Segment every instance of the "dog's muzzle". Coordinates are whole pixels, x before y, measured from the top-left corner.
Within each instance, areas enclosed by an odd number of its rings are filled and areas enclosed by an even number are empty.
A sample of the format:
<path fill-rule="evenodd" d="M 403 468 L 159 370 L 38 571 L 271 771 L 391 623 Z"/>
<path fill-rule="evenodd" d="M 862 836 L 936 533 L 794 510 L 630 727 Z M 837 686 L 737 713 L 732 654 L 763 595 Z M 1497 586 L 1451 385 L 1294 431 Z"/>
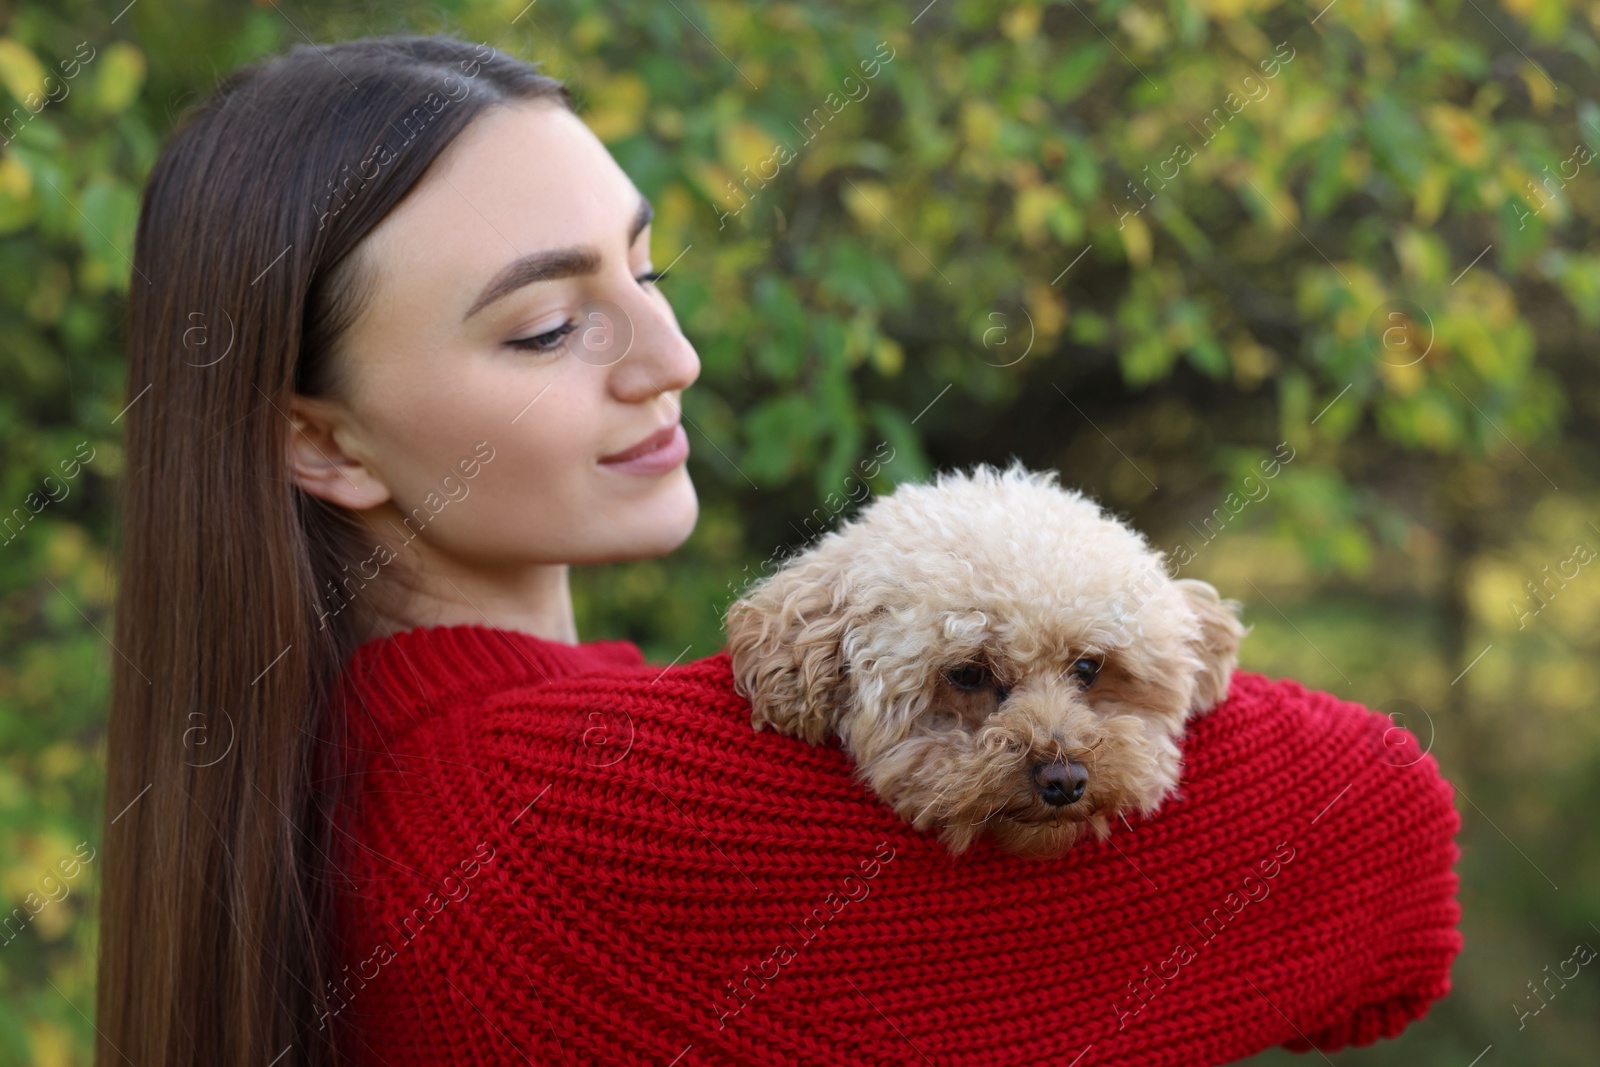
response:
<path fill-rule="evenodd" d="M 1086 767 L 1078 761 L 1069 759 L 1064 762 L 1038 763 L 1033 766 L 1031 774 L 1034 785 L 1041 799 L 1047 804 L 1058 807 L 1069 805 L 1081 799 L 1086 789 L 1089 775 Z"/>

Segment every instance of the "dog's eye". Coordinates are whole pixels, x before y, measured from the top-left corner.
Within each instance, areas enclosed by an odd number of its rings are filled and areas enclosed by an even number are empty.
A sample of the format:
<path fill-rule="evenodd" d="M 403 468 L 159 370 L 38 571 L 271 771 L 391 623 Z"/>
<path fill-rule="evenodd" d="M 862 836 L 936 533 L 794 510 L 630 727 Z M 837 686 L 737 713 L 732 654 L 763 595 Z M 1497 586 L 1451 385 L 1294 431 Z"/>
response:
<path fill-rule="evenodd" d="M 1074 662 L 1071 669 L 1073 674 L 1082 684 L 1085 689 L 1092 687 L 1101 668 L 1099 661 L 1089 657 L 1082 657 Z"/>
<path fill-rule="evenodd" d="M 958 689 L 970 691 L 984 689 L 992 684 L 993 678 L 988 668 L 980 664 L 971 663 L 946 671 L 945 679 Z"/>

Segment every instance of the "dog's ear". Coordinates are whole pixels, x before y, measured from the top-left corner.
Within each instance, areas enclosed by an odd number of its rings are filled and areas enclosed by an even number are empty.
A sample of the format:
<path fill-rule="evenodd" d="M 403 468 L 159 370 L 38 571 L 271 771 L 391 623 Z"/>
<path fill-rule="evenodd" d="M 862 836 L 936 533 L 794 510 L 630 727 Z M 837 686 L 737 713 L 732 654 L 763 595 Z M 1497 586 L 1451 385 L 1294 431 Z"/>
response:
<path fill-rule="evenodd" d="M 1192 647 L 1203 666 L 1196 676 L 1190 713 L 1207 711 L 1226 699 L 1232 672 L 1236 668 L 1240 643 L 1249 630 L 1241 624 L 1237 614 L 1243 606 L 1236 600 L 1222 600 L 1214 586 L 1197 579 L 1177 579 L 1174 583 L 1186 597 L 1199 622 L 1199 631 Z"/>
<path fill-rule="evenodd" d="M 823 555 L 794 562 L 766 578 L 728 608 L 726 615 L 727 642 L 736 690 L 752 702 L 752 724 L 757 730 L 767 725 L 816 745 L 836 726 L 846 678 L 842 642 L 854 616 L 840 582 L 838 567 Z"/>

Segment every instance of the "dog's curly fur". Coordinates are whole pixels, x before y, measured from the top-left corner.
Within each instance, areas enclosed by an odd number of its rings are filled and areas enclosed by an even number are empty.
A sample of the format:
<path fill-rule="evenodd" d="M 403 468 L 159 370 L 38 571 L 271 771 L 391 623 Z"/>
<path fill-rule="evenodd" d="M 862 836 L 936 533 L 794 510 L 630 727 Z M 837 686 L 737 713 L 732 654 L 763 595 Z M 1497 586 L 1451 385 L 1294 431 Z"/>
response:
<path fill-rule="evenodd" d="M 750 589 L 727 610 L 727 633 L 736 689 L 752 703 L 752 722 L 816 743 L 835 732 L 861 778 L 917 829 L 937 828 L 951 852 L 962 853 L 987 829 L 1001 848 L 1021 856 L 1054 857 L 1074 845 L 1086 825 L 1104 839 L 1113 817 L 1130 810 L 1153 813 L 1178 784 L 1184 722 L 1224 700 L 1245 629 L 1236 617 L 1240 606 L 1203 581 L 1168 578 L 1164 554 L 1085 495 L 1056 485 L 1056 471 L 1030 472 L 1016 460 L 1004 471 L 981 463 L 969 473 L 944 472 L 930 485 L 902 485 Z M 1072 767 L 1081 796 L 1042 784 L 1039 774 Z"/>

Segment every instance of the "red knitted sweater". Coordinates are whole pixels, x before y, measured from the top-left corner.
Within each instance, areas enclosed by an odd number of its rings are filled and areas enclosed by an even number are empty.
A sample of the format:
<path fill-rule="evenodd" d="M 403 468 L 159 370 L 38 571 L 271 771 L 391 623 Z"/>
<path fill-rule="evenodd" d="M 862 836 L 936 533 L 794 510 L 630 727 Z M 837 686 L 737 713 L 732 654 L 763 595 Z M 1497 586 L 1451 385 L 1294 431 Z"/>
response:
<path fill-rule="evenodd" d="M 645 663 L 637 645 L 615 640 L 576 646 L 477 625 L 413 630 L 362 645 L 340 680 L 355 800 L 344 816 L 338 908 L 343 963 L 328 1024 L 360 1064 L 690 1064 L 1221 1065 L 1277 1045 L 1328 1050 L 1395 1035 L 1450 989 L 1449 968 L 1460 947 L 1453 790 L 1413 737 L 1376 713 L 1289 681 L 1236 672 L 1228 701 L 1189 726 L 1181 793 L 1155 815 L 1047 862 L 1006 856 L 984 840 L 960 858 L 906 825 L 860 783 L 836 742 L 818 747 L 749 726 L 749 705 L 734 692 L 727 652 L 669 668 Z"/>

